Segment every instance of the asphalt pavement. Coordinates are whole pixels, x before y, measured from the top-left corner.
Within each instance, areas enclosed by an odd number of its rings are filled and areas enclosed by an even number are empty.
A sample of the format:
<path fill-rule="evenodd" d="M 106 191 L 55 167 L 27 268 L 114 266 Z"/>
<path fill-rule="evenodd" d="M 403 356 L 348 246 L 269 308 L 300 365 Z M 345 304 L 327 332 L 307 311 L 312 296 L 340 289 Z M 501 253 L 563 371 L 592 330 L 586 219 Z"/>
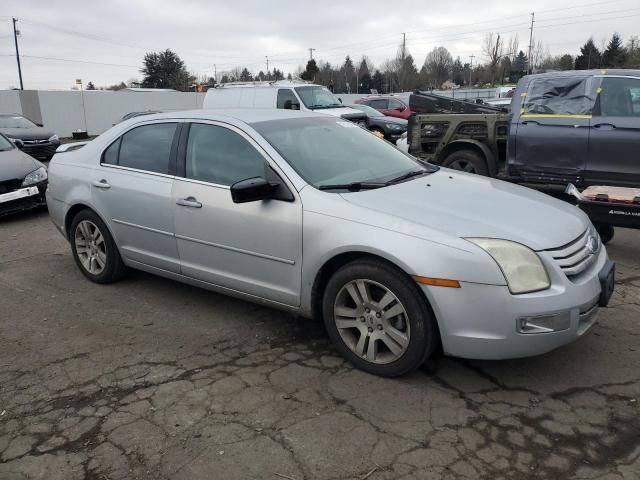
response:
<path fill-rule="evenodd" d="M 0 480 L 141 479 L 494 479 L 640 479 L 640 231 L 619 229 L 607 250 L 617 263 L 618 283 L 610 308 L 601 311 L 597 325 L 580 341 L 540 357 L 509 361 L 485 362 L 439 357 L 411 375 L 396 379 L 378 378 L 354 369 L 333 350 L 320 323 L 138 272 L 117 283 L 105 286 L 92 284 L 81 275 L 71 258 L 69 246 L 51 224 L 45 211 L 0 219 Z"/>

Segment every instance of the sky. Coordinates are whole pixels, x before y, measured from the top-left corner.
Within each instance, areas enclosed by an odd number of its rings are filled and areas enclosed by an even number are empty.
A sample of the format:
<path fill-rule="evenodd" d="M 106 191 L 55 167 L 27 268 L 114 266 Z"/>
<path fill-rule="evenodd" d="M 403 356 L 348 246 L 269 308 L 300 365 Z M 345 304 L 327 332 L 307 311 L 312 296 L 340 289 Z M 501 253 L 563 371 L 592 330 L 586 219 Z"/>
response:
<path fill-rule="evenodd" d="M 141 78 L 140 69 L 145 52 L 172 49 L 182 58 L 190 72 L 207 78 L 241 65 L 254 74 L 265 69 L 268 56 L 270 66 L 292 74 L 309 59 L 309 48 L 314 48 L 313 58 L 341 65 L 347 53 L 358 62 L 365 54 L 376 68 L 395 54 L 405 32 L 407 48 L 420 68 L 428 51 L 442 45 L 465 63 L 474 55 L 474 63 L 485 61 L 482 51 L 483 39 L 488 32 L 500 33 L 505 38 L 518 34 L 520 49 L 527 52 L 531 12 L 535 12 L 534 37 L 548 47 L 552 54 L 568 53 L 575 55 L 590 36 L 601 46 L 616 31 L 626 40 L 633 35 L 640 35 L 640 3 L 636 0 L 509 0 L 460 0 L 438 1 L 410 0 L 326 1 L 256 0 L 229 1 L 209 0 L 109 0 L 100 2 L 61 0 L 0 0 L 0 89 L 19 86 L 11 17 L 18 18 L 19 44 L 25 89 L 70 89 L 78 78 L 100 87 Z"/>

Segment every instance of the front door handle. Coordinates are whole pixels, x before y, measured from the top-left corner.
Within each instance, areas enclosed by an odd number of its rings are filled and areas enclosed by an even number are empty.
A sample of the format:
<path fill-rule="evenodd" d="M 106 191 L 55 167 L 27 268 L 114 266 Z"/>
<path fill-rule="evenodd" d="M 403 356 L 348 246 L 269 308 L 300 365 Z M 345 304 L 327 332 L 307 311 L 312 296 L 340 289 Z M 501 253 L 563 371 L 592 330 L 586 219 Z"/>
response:
<path fill-rule="evenodd" d="M 106 179 L 102 179 L 98 181 L 97 180 L 92 182 L 92 184 L 93 186 L 101 189 L 106 189 L 104 190 L 111 188 L 110 184 L 108 183 Z"/>
<path fill-rule="evenodd" d="M 532 120 L 522 121 L 522 125 L 539 125 L 541 124 L 537 121 Z"/>
<path fill-rule="evenodd" d="M 612 130 L 616 128 L 616 126 L 612 124 L 608 123 L 598 123 L 600 124 L 596 124 L 592 127 L 602 130 Z"/>
<path fill-rule="evenodd" d="M 189 197 L 178 199 L 176 203 L 177 205 L 182 206 L 194 208 L 202 208 L 202 203 L 192 196 L 189 196 Z"/>

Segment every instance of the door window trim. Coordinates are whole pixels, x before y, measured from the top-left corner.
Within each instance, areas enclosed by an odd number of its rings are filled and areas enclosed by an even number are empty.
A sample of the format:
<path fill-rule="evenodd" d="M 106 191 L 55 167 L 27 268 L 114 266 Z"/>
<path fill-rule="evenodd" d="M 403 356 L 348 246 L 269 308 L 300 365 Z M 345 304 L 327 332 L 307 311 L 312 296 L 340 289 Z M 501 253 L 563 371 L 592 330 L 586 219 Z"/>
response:
<path fill-rule="evenodd" d="M 192 124 L 199 124 L 216 126 L 227 129 L 239 135 L 249 143 L 262 157 L 265 162 L 266 166 L 270 167 L 277 175 L 294 197 L 294 202 L 298 200 L 298 194 L 292 183 L 268 153 L 249 134 L 235 125 L 223 121 L 202 119 L 187 119 L 181 133 L 180 143 L 177 150 L 177 168 L 176 179 L 192 183 L 210 186 L 222 189 L 230 190 L 230 186 L 215 183 L 202 180 L 192 179 L 186 177 L 186 155 L 188 138 L 188 134 Z"/>
<path fill-rule="evenodd" d="M 139 173 L 141 173 L 168 178 L 176 178 L 176 173 L 177 157 L 179 140 L 181 137 L 184 127 L 185 121 L 181 119 L 161 119 L 135 124 L 130 128 L 122 132 L 105 147 L 101 150 L 99 166 L 107 168 L 111 168 Z M 167 123 L 175 123 L 176 127 L 171 146 L 168 167 L 168 173 L 163 173 L 129 167 L 120 165 L 120 153 L 122 145 L 122 139 L 128 133 L 137 128 L 157 124 L 165 124 Z M 104 157 L 106 152 L 115 142 L 119 142 L 117 157 L 118 164 L 103 163 Z"/>

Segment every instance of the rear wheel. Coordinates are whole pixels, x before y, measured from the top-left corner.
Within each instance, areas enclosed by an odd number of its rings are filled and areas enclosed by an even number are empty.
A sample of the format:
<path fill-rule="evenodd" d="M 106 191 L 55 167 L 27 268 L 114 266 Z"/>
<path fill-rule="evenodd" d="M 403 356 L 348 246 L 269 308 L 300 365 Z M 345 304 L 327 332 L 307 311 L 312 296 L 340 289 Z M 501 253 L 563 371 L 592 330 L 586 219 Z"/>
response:
<path fill-rule="evenodd" d="M 488 175 L 488 169 L 487 164 L 484 158 L 476 152 L 471 150 L 466 149 L 453 152 L 446 157 L 442 165 L 446 167 L 465 172 L 486 176 Z"/>
<path fill-rule="evenodd" d="M 615 233 L 614 226 L 600 224 L 595 226 L 598 233 L 603 244 L 606 244 L 612 240 Z"/>
<path fill-rule="evenodd" d="M 74 260 L 83 274 L 91 280 L 97 283 L 110 283 L 122 277 L 127 272 L 114 241 L 104 223 L 93 211 L 87 209 L 79 212 L 72 221 L 70 231 L 70 239 Z"/>
<path fill-rule="evenodd" d="M 434 350 L 438 343 L 437 327 L 419 287 L 402 272 L 384 262 L 375 260 L 359 260 L 346 265 L 336 272 L 326 286 L 323 301 L 323 317 L 329 335 L 339 352 L 358 368 L 373 374 L 392 377 L 404 374 L 418 368 Z"/>

